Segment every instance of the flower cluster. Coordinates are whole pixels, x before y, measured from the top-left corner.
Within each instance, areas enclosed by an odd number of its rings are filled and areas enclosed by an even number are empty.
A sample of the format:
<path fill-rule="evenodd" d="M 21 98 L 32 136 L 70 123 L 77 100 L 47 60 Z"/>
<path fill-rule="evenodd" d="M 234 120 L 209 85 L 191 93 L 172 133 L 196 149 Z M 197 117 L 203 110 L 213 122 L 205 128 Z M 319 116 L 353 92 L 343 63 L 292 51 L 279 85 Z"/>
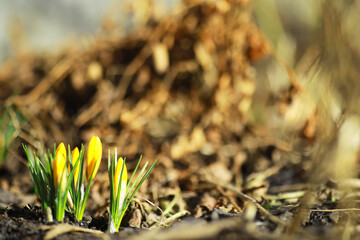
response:
<path fill-rule="evenodd" d="M 87 178 L 87 184 L 83 178 L 84 154 L 84 147 L 82 144 L 80 152 L 76 146 L 70 153 L 70 145 L 66 151 L 64 143 L 60 143 L 57 147 L 55 145 L 53 154 L 49 152 L 44 155 L 45 161 L 41 161 L 35 154 L 30 154 L 27 147 L 23 146 L 27 156 L 32 177 L 33 182 L 35 186 L 35 191 L 38 195 L 42 204 L 43 209 L 47 212 L 49 221 L 52 221 L 52 212 L 54 212 L 57 220 L 62 222 L 66 210 L 74 214 L 76 220 L 82 220 L 92 180 L 95 176 L 100 165 L 102 154 L 102 145 L 100 139 L 95 136 L 90 139 L 87 155 L 87 164 L 86 168 Z"/>
<path fill-rule="evenodd" d="M 24 144 L 23 147 L 27 156 L 34 186 L 43 208 L 47 215 L 48 221 L 53 221 L 52 213 L 55 212 L 56 220 L 61 221 L 64 219 L 65 211 L 71 212 L 78 221 L 82 220 L 92 181 L 98 172 L 102 156 L 102 143 L 98 137 L 94 136 L 90 140 L 87 152 L 86 171 L 86 177 L 83 176 L 84 162 L 84 147 L 83 144 L 79 150 L 76 146 L 72 151 L 69 145 L 67 151 L 63 142 L 54 147 L 54 151 L 44 155 L 43 161 L 38 158 L 34 152 L 32 155 Z M 141 157 L 129 181 L 127 181 L 127 169 L 123 158 L 117 158 L 117 149 L 112 157 L 108 151 L 108 170 L 110 185 L 110 203 L 109 226 L 109 231 L 114 232 L 118 231 L 123 217 L 130 203 L 142 184 L 149 175 L 155 165 L 156 161 L 147 169 L 148 161 L 133 182 L 132 181 L 141 161 Z"/>
<path fill-rule="evenodd" d="M 110 207 L 109 222 L 108 229 L 110 233 L 117 232 L 120 226 L 121 222 L 128 207 L 130 203 L 139 189 L 142 184 L 149 175 L 156 163 L 156 161 L 147 169 L 148 165 L 147 161 L 134 181 L 132 181 L 136 173 L 141 161 L 141 156 L 138 162 L 132 175 L 131 176 L 129 181 L 127 181 L 127 169 L 125 163 L 125 159 L 121 158 L 117 159 L 117 149 L 115 149 L 115 153 L 112 157 L 110 151 L 108 153 L 108 171 L 110 186 Z"/>

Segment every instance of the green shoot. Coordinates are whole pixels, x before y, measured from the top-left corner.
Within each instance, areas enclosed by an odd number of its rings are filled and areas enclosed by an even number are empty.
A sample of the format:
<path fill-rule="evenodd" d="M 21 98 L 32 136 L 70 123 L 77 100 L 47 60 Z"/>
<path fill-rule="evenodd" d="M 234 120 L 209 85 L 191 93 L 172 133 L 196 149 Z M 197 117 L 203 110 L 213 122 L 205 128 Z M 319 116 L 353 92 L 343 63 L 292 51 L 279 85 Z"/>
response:
<path fill-rule="evenodd" d="M 48 214 L 47 218 L 50 222 L 52 218 L 52 213 L 55 213 L 56 219 L 61 222 L 64 219 L 65 211 L 72 212 L 77 220 L 82 220 L 92 181 L 96 174 L 100 164 L 102 153 L 102 148 L 100 139 L 94 136 L 90 142 L 87 154 L 87 184 L 85 192 L 84 189 L 83 173 L 84 161 L 84 147 L 82 144 L 80 154 L 76 147 L 71 153 L 68 145 L 68 154 L 63 143 L 56 148 L 55 144 L 53 154 L 49 151 L 44 156 L 44 161 L 41 161 L 35 154 L 31 154 L 26 145 L 22 145 L 27 156 L 28 161 L 31 174 L 34 185 L 35 191 L 41 202 L 43 210 Z"/>
<path fill-rule="evenodd" d="M 110 209 L 109 224 L 108 229 L 111 234 L 118 231 L 125 213 L 135 195 L 154 167 L 157 161 L 156 159 L 153 164 L 147 170 L 148 162 L 143 167 L 133 183 L 132 181 L 140 164 L 142 158 L 140 158 L 134 171 L 131 177 L 129 182 L 127 184 L 127 171 L 125 163 L 125 159 L 121 158 L 117 159 L 117 150 L 115 147 L 115 153 L 112 157 L 109 150 L 108 154 L 108 172 L 110 184 Z"/>
<path fill-rule="evenodd" d="M 74 171 L 71 171 L 68 175 L 64 169 L 66 162 L 66 151 L 63 143 L 61 143 L 56 150 L 54 145 L 54 154 L 49 153 L 44 155 L 44 162 L 37 157 L 35 151 L 32 155 L 27 146 L 23 145 L 23 147 L 27 157 L 32 178 L 34 185 L 35 191 L 39 198 L 42 205 L 43 210 L 48 214 L 47 219 L 49 220 L 53 219 L 52 213 L 55 213 L 56 218 L 58 221 L 62 221 L 64 217 L 66 204 L 66 197 L 73 177 Z"/>

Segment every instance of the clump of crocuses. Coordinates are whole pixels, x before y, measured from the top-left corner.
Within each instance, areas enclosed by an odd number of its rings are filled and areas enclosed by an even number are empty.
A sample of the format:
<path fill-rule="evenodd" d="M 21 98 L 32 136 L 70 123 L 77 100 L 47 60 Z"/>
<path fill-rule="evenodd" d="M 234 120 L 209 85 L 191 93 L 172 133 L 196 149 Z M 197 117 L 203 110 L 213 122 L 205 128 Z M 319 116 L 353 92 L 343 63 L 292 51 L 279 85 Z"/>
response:
<path fill-rule="evenodd" d="M 109 149 L 108 156 L 108 171 L 110 186 L 110 209 L 108 230 L 113 233 L 118 231 L 123 218 L 126 211 L 130 203 L 139 189 L 142 184 L 149 175 L 156 163 L 156 161 L 147 169 L 148 165 L 147 161 L 138 175 L 132 183 L 132 181 L 136 173 L 141 161 L 141 156 L 134 171 L 128 183 L 127 181 L 127 169 L 125 164 L 125 160 L 121 156 L 118 160 L 117 154 L 117 150 L 115 147 L 115 152 L 112 157 Z"/>
<path fill-rule="evenodd" d="M 98 170 L 102 156 L 102 145 L 99 137 L 93 136 L 90 141 L 87 153 L 87 161 L 86 172 L 87 176 L 85 181 L 83 176 L 84 158 L 84 147 L 82 144 L 80 152 L 77 147 L 72 150 L 69 145 L 67 151 L 63 142 L 56 147 L 55 145 L 53 153 L 49 152 L 43 156 L 43 160 L 39 160 L 35 152 L 32 155 L 24 144 L 23 147 L 26 153 L 28 160 L 33 182 L 35 187 L 35 191 L 39 197 L 43 208 L 47 214 L 48 221 L 52 221 L 52 213 L 55 213 L 56 220 L 62 221 L 66 210 L 74 214 L 76 220 L 82 220 L 91 184 Z"/>
<path fill-rule="evenodd" d="M 40 200 L 43 208 L 46 213 L 48 222 L 53 220 L 53 213 L 55 213 L 56 220 L 61 221 L 64 219 L 65 211 L 71 212 L 78 221 L 82 220 L 90 190 L 91 183 L 98 171 L 101 162 L 102 154 L 102 144 L 98 136 L 93 136 L 90 141 L 87 151 L 86 172 L 86 177 L 84 177 L 84 145 L 81 146 L 80 150 L 76 147 L 71 151 L 70 145 L 66 151 L 64 143 L 60 143 L 56 148 L 56 144 L 52 153 L 49 150 L 40 161 L 35 152 L 32 154 L 24 144 L 23 147 L 26 153 L 36 193 Z M 112 157 L 109 150 L 108 156 L 108 170 L 110 185 L 110 201 L 109 232 L 116 232 L 119 228 L 124 215 L 130 203 L 142 184 L 149 175 L 155 165 L 156 161 L 147 169 L 149 163 L 147 162 L 133 182 L 132 181 L 139 166 L 141 161 L 141 157 L 128 183 L 127 179 L 127 169 L 123 158 L 117 158 L 117 151 L 115 147 L 115 153 Z"/>

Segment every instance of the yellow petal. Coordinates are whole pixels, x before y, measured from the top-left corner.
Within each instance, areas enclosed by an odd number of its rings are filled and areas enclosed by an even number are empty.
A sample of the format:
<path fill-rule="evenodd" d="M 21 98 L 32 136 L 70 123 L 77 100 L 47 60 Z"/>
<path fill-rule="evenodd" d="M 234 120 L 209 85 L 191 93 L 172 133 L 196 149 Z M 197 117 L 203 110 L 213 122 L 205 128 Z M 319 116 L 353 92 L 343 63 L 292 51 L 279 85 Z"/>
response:
<path fill-rule="evenodd" d="M 63 142 L 61 143 L 60 143 L 56 150 L 55 155 L 55 157 L 53 161 L 53 175 L 55 188 L 57 188 L 61 181 L 61 187 L 64 191 L 65 190 L 66 184 L 66 170 L 65 166 L 66 162 L 66 155 L 67 157 L 65 146 Z"/>
<path fill-rule="evenodd" d="M 75 165 L 79 157 L 79 149 L 76 147 L 75 147 L 72 152 L 72 162 L 73 166 Z M 77 185 L 78 176 L 80 167 L 80 163 L 78 163 L 75 170 L 74 175 L 74 179 L 75 189 Z M 70 168 L 69 166 L 69 170 L 70 172 Z"/>
<path fill-rule="evenodd" d="M 77 158 L 78 160 L 79 155 L 79 151 L 77 147 L 75 147 L 72 152 L 72 160 L 73 166 L 75 165 Z M 70 173 L 71 171 L 70 162 L 68 165 L 68 172 Z"/>
<path fill-rule="evenodd" d="M 62 192 L 63 190 L 64 192 L 66 187 L 67 181 L 67 174 L 65 166 L 64 167 L 65 171 L 62 171 L 59 175 L 59 180 Z"/>
<path fill-rule="evenodd" d="M 101 161 L 102 153 L 102 145 L 100 140 L 99 137 L 95 136 L 93 136 L 90 141 L 87 153 L 87 169 L 86 174 L 87 172 L 87 178 L 89 182 L 92 173 L 93 171 L 93 178 L 94 178 L 97 172 Z"/>
<path fill-rule="evenodd" d="M 116 169 L 115 170 L 114 179 L 114 183 L 115 199 L 116 199 L 118 187 L 119 182 L 119 178 L 121 174 L 121 170 L 123 165 L 124 165 L 124 168 L 122 177 L 121 181 L 123 182 L 124 181 L 126 186 L 127 180 L 127 169 L 125 164 L 124 163 L 123 158 L 120 157 L 117 163 Z M 124 191 L 127 189 L 122 189 L 120 190 Z"/>

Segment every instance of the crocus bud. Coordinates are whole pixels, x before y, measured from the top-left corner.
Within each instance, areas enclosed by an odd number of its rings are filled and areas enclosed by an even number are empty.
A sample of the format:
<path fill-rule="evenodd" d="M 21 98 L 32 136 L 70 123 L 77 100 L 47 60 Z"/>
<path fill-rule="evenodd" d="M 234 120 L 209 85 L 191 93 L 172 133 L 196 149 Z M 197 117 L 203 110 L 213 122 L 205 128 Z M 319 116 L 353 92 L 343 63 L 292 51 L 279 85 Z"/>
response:
<path fill-rule="evenodd" d="M 61 143 L 60 143 L 56 150 L 55 155 L 55 157 L 53 161 L 53 177 L 55 189 L 61 184 L 61 188 L 64 192 L 66 185 L 66 170 L 65 166 L 66 162 L 66 155 L 67 157 L 65 146 L 63 142 Z"/>
<path fill-rule="evenodd" d="M 97 172 L 101 161 L 102 153 L 102 145 L 100 140 L 99 137 L 95 136 L 93 136 L 90 141 L 87 153 L 87 180 L 89 181 L 91 177 L 92 172 L 93 174 L 91 181 L 94 178 Z"/>
<path fill-rule="evenodd" d="M 120 157 L 117 163 L 116 170 L 115 168 L 114 180 L 114 184 L 115 198 L 116 200 L 117 193 L 121 172 L 122 166 L 124 166 L 124 168 L 121 180 L 121 187 L 126 186 L 127 180 L 127 169 L 125 164 L 124 163 L 123 158 Z M 121 189 L 121 191 L 126 191 L 126 189 Z M 124 185 L 123 183 L 124 181 Z"/>
<path fill-rule="evenodd" d="M 79 149 L 76 147 L 75 147 L 72 152 L 72 166 L 74 167 L 79 157 Z M 78 163 L 74 171 L 74 179 L 75 189 L 77 185 L 78 176 L 80 167 L 80 163 Z M 70 163 L 69 163 L 68 167 L 68 171 L 69 173 L 71 172 Z"/>

